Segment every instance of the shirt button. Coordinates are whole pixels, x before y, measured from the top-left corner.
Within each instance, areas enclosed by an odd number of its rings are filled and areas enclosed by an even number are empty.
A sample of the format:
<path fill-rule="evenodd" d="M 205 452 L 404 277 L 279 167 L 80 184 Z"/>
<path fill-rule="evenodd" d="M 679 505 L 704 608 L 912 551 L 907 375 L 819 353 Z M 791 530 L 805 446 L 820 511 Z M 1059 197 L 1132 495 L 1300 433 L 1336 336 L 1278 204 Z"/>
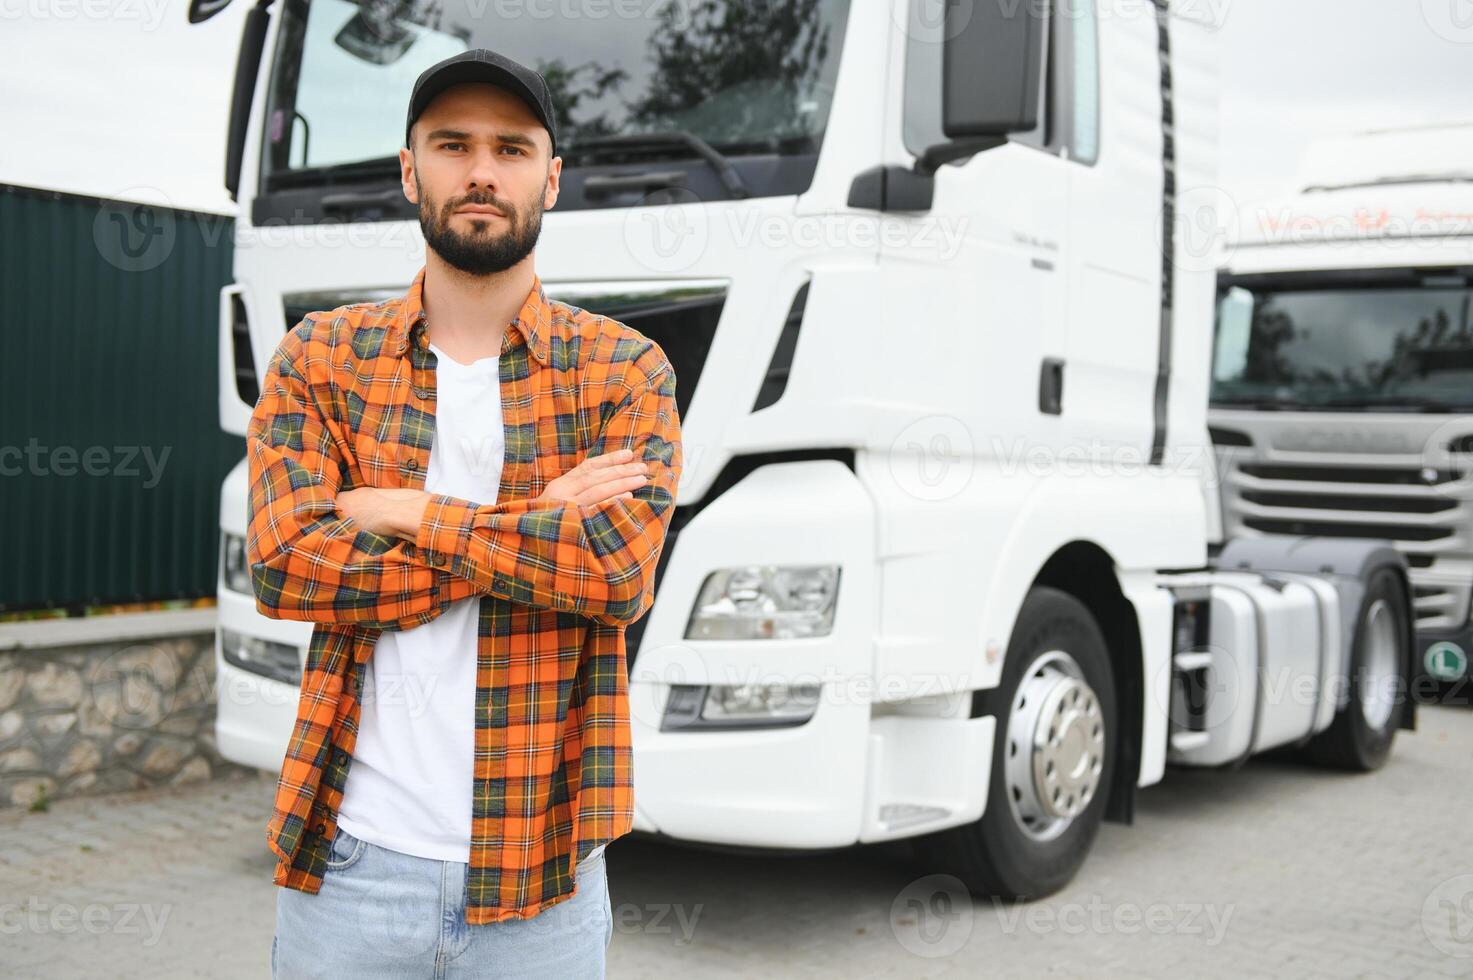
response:
<path fill-rule="evenodd" d="M 433 390 L 425 387 L 414 387 L 413 392 L 416 397 L 422 400 L 427 400 L 433 397 L 434 393 Z"/>
<path fill-rule="evenodd" d="M 429 560 L 432 566 L 443 566 L 445 563 L 445 559 L 443 555 L 437 554 L 432 554 Z"/>
<path fill-rule="evenodd" d="M 409 459 L 404 464 L 404 468 L 412 471 L 417 469 L 418 465 L 417 461 L 414 459 Z"/>

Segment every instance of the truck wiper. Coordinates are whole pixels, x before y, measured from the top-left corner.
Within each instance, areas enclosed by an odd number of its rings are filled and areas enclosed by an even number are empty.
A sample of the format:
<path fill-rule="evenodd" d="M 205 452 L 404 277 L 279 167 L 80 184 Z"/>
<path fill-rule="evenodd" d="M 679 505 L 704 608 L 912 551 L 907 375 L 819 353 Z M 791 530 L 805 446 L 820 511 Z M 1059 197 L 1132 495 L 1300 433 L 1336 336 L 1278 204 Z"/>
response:
<path fill-rule="evenodd" d="M 739 173 L 732 167 L 728 159 L 707 142 L 694 134 L 683 130 L 665 130 L 661 131 L 622 134 L 604 137 L 595 137 L 577 141 L 566 148 L 565 153 L 596 156 L 601 152 L 625 150 L 680 149 L 691 152 L 705 160 L 716 173 L 731 198 L 738 199 L 749 197 L 749 192 Z"/>
<path fill-rule="evenodd" d="M 329 185 L 346 181 L 362 180 L 368 178 L 399 177 L 401 170 L 397 156 L 383 157 L 337 164 L 283 171 L 271 174 L 269 180 L 271 188 Z"/>

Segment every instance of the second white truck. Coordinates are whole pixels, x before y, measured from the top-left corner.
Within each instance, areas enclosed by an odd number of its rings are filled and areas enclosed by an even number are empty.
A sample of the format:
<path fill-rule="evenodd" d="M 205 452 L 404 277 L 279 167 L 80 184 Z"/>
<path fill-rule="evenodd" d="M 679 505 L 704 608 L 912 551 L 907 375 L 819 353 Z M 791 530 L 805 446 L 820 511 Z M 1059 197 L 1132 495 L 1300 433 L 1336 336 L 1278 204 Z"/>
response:
<path fill-rule="evenodd" d="M 1224 535 L 1302 534 L 1389 539 L 1408 561 L 1417 636 L 1414 696 L 1465 705 L 1473 694 L 1468 662 L 1473 650 L 1473 257 L 1473 123 L 1369 131 L 1321 140 L 1307 149 L 1293 195 L 1242 204 L 1234 216 L 1219 287 L 1219 311 L 1208 423 L 1219 456 Z"/>

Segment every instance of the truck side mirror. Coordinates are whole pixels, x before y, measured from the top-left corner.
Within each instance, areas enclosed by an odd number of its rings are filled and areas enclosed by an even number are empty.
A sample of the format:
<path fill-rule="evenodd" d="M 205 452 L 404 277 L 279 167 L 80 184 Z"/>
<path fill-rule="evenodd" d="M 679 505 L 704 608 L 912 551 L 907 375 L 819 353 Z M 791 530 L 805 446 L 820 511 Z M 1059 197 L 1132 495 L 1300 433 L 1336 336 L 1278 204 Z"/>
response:
<path fill-rule="evenodd" d="M 1037 124 L 1043 42 L 1048 25 L 1048 5 L 1024 1 L 1012 4 L 985 2 L 948 2 L 946 6 L 942 74 L 942 132 L 951 139 L 990 136 L 1003 137 L 1010 133 L 1032 130 Z"/>
<path fill-rule="evenodd" d="M 1022 0 L 1010 4 L 979 0 L 942 0 L 946 3 L 942 57 L 942 132 L 948 140 L 926 147 L 910 169 L 884 164 L 859 173 L 853 181 L 847 201 L 848 206 L 883 211 L 927 211 L 932 205 L 935 173 L 942 165 L 1006 143 L 1009 133 L 1032 131 L 1038 124 L 1040 79 L 1043 68 L 1043 43 L 1050 25 L 1046 4 Z"/>

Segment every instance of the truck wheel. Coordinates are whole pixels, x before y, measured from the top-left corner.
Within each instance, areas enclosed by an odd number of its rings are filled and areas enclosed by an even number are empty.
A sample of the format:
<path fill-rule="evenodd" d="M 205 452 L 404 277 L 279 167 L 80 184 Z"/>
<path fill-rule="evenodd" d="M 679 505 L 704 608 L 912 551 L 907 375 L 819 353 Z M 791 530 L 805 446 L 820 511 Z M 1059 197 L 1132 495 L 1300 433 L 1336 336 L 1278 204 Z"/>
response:
<path fill-rule="evenodd" d="M 958 876 L 975 895 L 1026 900 L 1044 897 L 1067 885 L 1081 867 L 1098 832 L 1113 771 L 1117 735 L 1115 691 L 1107 647 L 1102 632 L 1088 609 L 1077 599 L 1052 587 L 1035 587 L 1024 601 L 1009 645 L 999 686 L 986 694 L 984 711 L 997 719 L 987 806 L 979 821 L 917 839 L 917 854 L 926 865 Z"/>
<path fill-rule="evenodd" d="M 1407 645 L 1407 598 L 1401 579 L 1393 570 L 1382 568 L 1372 574 L 1363 597 L 1353 637 L 1349 683 L 1350 700 L 1337 714 L 1329 728 L 1313 737 L 1302 749 L 1304 756 L 1318 764 L 1354 771 L 1370 771 L 1380 768 L 1388 758 L 1403 706 L 1400 699 L 1411 695 L 1402 682 L 1409 651 Z"/>

